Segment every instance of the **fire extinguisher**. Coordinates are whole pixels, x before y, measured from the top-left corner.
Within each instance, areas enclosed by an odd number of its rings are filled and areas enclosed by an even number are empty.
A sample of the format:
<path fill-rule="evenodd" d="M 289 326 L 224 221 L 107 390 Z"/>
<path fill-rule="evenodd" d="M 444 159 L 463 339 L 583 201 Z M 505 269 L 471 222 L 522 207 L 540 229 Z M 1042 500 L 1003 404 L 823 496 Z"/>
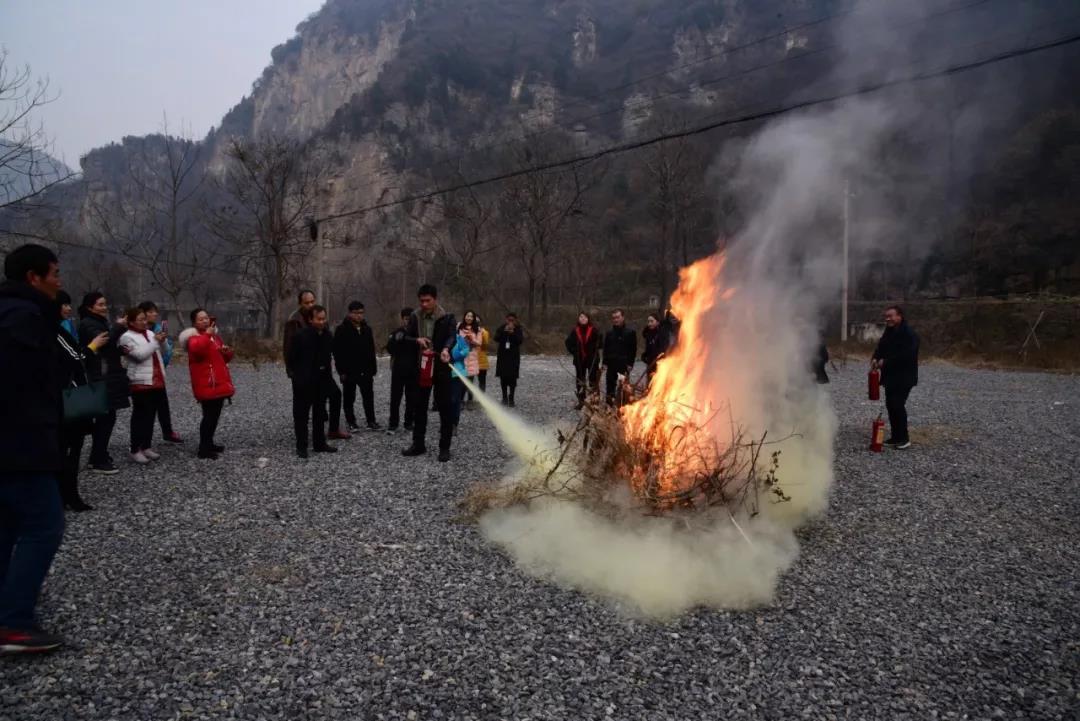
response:
<path fill-rule="evenodd" d="M 878 401 L 880 398 L 880 370 L 874 367 L 868 374 L 868 390 L 869 400 L 874 401 Z"/>
<path fill-rule="evenodd" d="M 433 350 L 426 349 L 421 353 L 419 379 L 419 386 L 423 388 L 430 388 L 433 384 L 434 359 L 435 355 Z"/>
<path fill-rule="evenodd" d="M 884 440 L 884 422 L 880 414 L 873 423 L 872 436 L 870 447 L 871 452 L 882 452 Z"/>

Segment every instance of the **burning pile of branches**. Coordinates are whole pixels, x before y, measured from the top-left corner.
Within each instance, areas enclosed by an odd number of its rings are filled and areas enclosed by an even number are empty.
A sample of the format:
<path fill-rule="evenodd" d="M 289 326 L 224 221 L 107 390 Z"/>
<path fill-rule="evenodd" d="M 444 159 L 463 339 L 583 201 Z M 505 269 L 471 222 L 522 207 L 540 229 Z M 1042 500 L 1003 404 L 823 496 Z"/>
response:
<path fill-rule="evenodd" d="M 627 407 L 620 410 L 607 405 L 601 397 L 589 400 L 578 422 L 570 431 L 558 431 L 557 448 L 542 452 L 519 477 L 499 485 L 477 485 L 460 504 L 467 516 L 475 517 L 490 509 L 507 507 L 546 498 L 578 502 L 600 514 L 613 517 L 632 509 L 648 515 L 722 507 L 733 513 L 757 514 L 763 499 L 778 503 L 789 500 L 776 479 L 780 450 L 767 450 L 774 443 L 763 436 L 750 440 L 732 419 L 729 436 L 721 441 L 708 432 L 715 417 L 705 417 L 700 409 L 653 402 L 658 408 L 647 424 L 630 421 Z"/>

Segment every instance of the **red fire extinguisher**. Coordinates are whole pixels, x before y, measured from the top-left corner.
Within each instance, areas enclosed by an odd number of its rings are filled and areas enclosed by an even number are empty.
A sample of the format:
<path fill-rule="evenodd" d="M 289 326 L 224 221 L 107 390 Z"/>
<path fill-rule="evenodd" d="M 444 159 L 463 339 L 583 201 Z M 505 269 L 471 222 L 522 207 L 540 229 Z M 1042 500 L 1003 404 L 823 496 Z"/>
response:
<path fill-rule="evenodd" d="M 869 400 L 876 401 L 880 399 L 880 372 L 877 368 L 873 368 L 868 375 L 868 390 Z"/>
<path fill-rule="evenodd" d="M 880 414 L 873 423 L 872 436 L 870 447 L 871 452 L 882 452 L 884 440 L 884 426 L 885 424 Z"/>
<path fill-rule="evenodd" d="M 430 388 L 433 384 L 434 359 L 435 355 L 433 350 L 426 349 L 421 353 L 419 379 L 419 386 L 423 388 Z"/>

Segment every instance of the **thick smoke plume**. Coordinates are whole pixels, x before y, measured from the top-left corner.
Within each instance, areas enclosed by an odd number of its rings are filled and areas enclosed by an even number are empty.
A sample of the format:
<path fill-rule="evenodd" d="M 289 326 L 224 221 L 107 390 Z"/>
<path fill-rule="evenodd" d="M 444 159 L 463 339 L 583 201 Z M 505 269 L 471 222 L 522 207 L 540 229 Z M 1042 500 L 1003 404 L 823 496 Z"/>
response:
<path fill-rule="evenodd" d="M 696 404 L 721 410 L 712 422 L 718 438 L 724 438 L 733 419 L 748 437 L 781 439 L 778 478 L 790 502 L 764 502 L 758 516 L 714 511 L 663 517 L 645 516 L 627 499 L 626 512 L 616 519 L 601 517 L 576 504 L 540 498 L 526 505 L 487 512 L 480 521 L 485 535 L 512 555 L 525 571 L 560 584 L 614 599 L 637 612 L 664 619 L 696 606 L 743 608 L 770 602 L 780 577 L 797 558 L 798 545 L 793 532 L 803 522 L 825 510 L 833 475 L 833 446 L 838 425 L 827 393 L 813 383 L 808 366 L 819 340 L 825 306 L 838 300 L 841 282 L 840 208 L 847 179 L 874 177 L 882 145 L 922 110 L 914 94 L 899 92 L 850 100 L 772 122 L 748 139 L 719 150 L 714 175 L 738 200 L 743 222 L 721 253 L 699 262 L 694 269 L 696 299 L 675 356 L 661 363 L 678 368 L 677 382 L 686 384 Z M 913 3 L 904 3 L 903 23 L 883 13 L 898 4 L 885 3 L 853 16 L 837 33 L 846 50 L 833 84 L 857 83 L 878 58 L 895 68 L 910 50 L 900 28 L 924 29 L 911 21 Z M 505 411 L 492 404 L 489 413 L 525 462 L 538 436 L 511 424 Z M 884 236 L 903 223 L 890 209 L 863 203 L 864 229 L 878 228 Z"/>

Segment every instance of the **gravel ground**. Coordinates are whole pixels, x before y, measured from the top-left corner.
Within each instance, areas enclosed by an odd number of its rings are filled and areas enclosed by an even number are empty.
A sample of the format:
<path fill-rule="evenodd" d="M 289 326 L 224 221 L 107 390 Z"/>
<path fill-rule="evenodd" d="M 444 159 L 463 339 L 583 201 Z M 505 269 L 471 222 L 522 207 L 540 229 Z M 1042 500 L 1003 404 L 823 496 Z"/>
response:
<path fill-rule="evenodd" d="M 802 556 L 782 582 L 774 605 L 752 612 L 697 611 L 665 625 L 626 618 L 608 603 L 526 577 L 469 526 L 455 522 L 455 504 L 471 481 L 497 477 L 510 457 L 480 411 L 465 414 L 452 463 L 399 457 L 406 437 L 367 433 L 339 445 L 343 452 L 303 462 L 293 457 L 288 387 L 280 367 L 237 367 L 238 399 L 225 412 L 219 439 L 229 446 L 224 460 L 203 463 L 194 457 L 197 416 L 182 367 L 169 372 L 175 424 L 189 441 L 146 469 L 125 465 L 117 477 L 84 477 L 84 494 L 98 510 L 68 516 L 68 531 L 41 604 L 44 623 L 67 638 L 68 648 L 50 657 L 0 660 L 0 719 L 334 718 L 446 719 L 822 719 L 1079 718 L 1080 632 L 1077 470 L 1080 466 L 1080 377 L 994 372 L 928 364 L 910 403 L 916 448 L 873 455 L 865 450 L 875 409 L 865 399 L 862 363 L 836 373 L 831 389 L 842 420 L 833 501 L 827 516 L 801 532 Z M 573 397 L 562 362 L 528 358 L 518 395 L 520 412 L 539 422 L 567 413 Z M 384 364 L 376 389 L 379 409 L 386 406 L 388 378 Z M 125 414 L 113 439 L 118 458 L 128 433 Z"/>

